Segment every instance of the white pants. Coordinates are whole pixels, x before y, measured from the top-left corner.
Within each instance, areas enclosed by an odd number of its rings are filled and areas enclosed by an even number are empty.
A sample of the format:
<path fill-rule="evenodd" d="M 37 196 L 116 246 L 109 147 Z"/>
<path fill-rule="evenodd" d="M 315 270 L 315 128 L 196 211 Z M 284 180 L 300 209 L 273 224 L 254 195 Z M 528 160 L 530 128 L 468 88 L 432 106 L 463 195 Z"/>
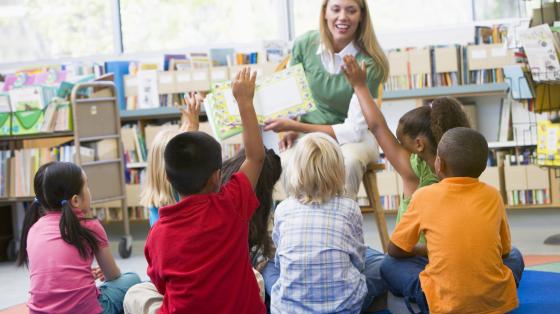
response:
<path fill-rule="evenodd" d="M 131 287 L 127 292 L 124 298 L 123 305 L 125 314 L 156 314 L 162 305 L 163 299 L 163 295 L 160 294 L 152 282 L 142 282 L 144 283 L 137 284 Z M 265 297 L 264 280 L 261 274 L 257 270 L 253 269 L 259 288 L 261 298 L 264 303 Z"/>
<path fill-rule="evenodd" d="M 160 294 L 152 282 L 144 282 L 131 287 L 127 292 L 124 299 L 123 304 L 125 314 L 156 314 L 163 302 L 163 295 Z"/>
<path fill-rule="evenodd" d="M 348 143 L 340 146 L 344 159 L 346 176 L 345 185 L 347 196 L 356 199 L 365 172 L 368 164 L 377 161 L 379 157 L 379 151 L 377 142 L 372 133 L 368 131 L 364 137 L 363 141 L 356 143 Z M 280 154 L 283 169 L 285 169 L 286 163 L 293 151 L 293 147 L 285 151 Z M 275 194 L 278 198 L 274 199 L 284 199 L 285 197 L 281 186 L 277 184 Z"/>

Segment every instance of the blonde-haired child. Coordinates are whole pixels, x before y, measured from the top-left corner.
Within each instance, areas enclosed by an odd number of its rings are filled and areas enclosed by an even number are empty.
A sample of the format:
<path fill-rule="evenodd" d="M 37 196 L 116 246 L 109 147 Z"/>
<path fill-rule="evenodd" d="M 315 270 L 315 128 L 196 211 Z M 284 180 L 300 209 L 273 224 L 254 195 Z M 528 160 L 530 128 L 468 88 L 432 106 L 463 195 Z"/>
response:
<path fill-rule="evenodd" d="M 359 206 L 354 200 L 345 196 L 345 169 L 342 153 L 338 144 L 328 135 L 321 133 L 311 133 L 301 138 L 297 145 L 284 173 L 284 188 L 289 197 L 277 206 L 275 213 L 275 223 L 272 237 L 277 248 L 274 263 L 270 263 L 264 271 L 266 287 L 271 289 L 271 313 L 332 313 L 337 312 L 358 313 L 369 306 L 374 297 L 385 292 L 385 287 L 379 275 L 379 267 L 382 254 L 366 248 L 363 237 L 362 225 L 363 221 Z"/>
<path fill-rule="evenodd" d="M 164 151 L 169 141 L 179 133 L 199 130 L 199 116 L 202 100 L 198 94 L 185 95 L 187 106 L 186 110 L 181 108 L 181 125 L 179 130 L 171 129 L 164 129 L 157 133 L 151 146 L 149 149 L 147 167 L 147 175 L 145 183 L 140 196 L 140 201 L 141 205 L 149 208 L 149 221 L 151 227 L 159 219 L 158 208 L 165 206 L 175 204 L 179 199 L 178 195 L 174 192 L 167 178 L 164 162 Z"/>

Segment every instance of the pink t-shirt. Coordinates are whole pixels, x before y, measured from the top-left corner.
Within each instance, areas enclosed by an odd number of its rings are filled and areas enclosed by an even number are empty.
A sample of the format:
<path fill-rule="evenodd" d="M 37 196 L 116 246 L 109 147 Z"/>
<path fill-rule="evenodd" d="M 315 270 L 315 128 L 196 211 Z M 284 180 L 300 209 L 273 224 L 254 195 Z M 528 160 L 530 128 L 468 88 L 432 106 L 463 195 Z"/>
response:
<path fill-rule="evenodd" d="M 93 255 L 85 259 L 81 257 L 76 247 L 67 243 L 61 238 L 59 224 L 61 216 L 61 212 L 50 212 L 38 220 L 30 229 L 27 241 L 27 251 L 29 259 L 29 268 L 31 285 L 28 306 L 31 313 L 101 313 L 102 309 L 97 299 L 99 294 L 91 270 Z M 100 248 L 109 246 L 108 240 L 104 229 L 97 219 L 81 220 L 82 225 L 93 232 L 98 239 Z"/>

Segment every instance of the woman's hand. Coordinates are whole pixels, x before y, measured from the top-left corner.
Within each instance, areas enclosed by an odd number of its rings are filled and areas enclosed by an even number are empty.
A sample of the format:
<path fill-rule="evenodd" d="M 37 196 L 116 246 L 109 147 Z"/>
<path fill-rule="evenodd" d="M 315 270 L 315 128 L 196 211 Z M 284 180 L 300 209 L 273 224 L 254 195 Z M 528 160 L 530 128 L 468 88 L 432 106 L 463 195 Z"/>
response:
<path fill-rule="evenodd" d="M 265 125 L 264 130 L 266 131 L 283 132 L 292 131 L 296 131 L 296 127 L 298 126 L 298 122 L 294 120 L 290 119 L 285 119 L 279 118 L 281 119 L 274 119 L 266 121 L 265 120 Z"/>
<path fill-rule="evenodd" d="M 279 144 L 280 151 L 282 152 L 292 147 L 299 136 L 299 133 L 290 131 L 283 134 L 283 136 Z"/>
<path fill-rule="evenodd" d="M 186 103 L 186 109 L 180 107 L 181 115 L 181 131 L 198 131 L 199 127 L 199 116 L 201 108 L 201 105 L 203 101 L 202 97 L 198 94 L 191 94 L 189 93 L 184 96 Z"/>
<path fill-rule="evenodd" d="M 344 56 L 344 65 L 342 69 L 347 80 L 354 89 L 361 87 L 366 87 L 366 81 L 367 73 L 365 61 L 361 61 L 361 66 L 359 66 L 354 56 L 349 55 Z"/>

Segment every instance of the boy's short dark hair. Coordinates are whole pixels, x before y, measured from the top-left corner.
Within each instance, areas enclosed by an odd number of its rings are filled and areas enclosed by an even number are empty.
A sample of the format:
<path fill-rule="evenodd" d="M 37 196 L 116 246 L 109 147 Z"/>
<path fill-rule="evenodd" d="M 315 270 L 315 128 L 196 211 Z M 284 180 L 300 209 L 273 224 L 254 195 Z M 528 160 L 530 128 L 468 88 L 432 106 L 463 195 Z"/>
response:
<path fill-rule="evenodd" d="M 164 152 L 165 168 L 167 175 L 172 187 L 180 194 L 184 196 L 198 193 L 203 189 L 211 175 L 217 170 L 221 168 L 222 161 L 221 154 L 221 146 L 214 138 L 207 134 L 202 132 L 185 132 L 174 137 L 167 145 Z"/>
<path fill-rule="evenodd" d="M 472 129 L 463 127 L 459 127 L 448 130 L 443 136 L 438 146 L 438 156 L 443 159 L 451 174 L 456 177 L 467 177 L 478 178 L 486 167 L 489 149 L 487 142 L 483 135 Z"/>

